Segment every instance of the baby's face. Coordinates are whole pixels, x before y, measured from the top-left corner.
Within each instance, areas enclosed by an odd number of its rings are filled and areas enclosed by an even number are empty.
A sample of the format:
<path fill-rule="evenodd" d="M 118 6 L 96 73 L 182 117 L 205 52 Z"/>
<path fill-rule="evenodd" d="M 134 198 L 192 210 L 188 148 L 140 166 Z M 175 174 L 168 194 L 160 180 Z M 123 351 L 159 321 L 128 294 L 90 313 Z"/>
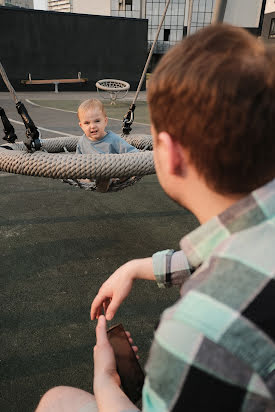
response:
<path fill-rule="evenodd" d="M 106 135 L 105 128 L 107 124 L 107 118 L 102 112 L 99 108 L 95 107 L 96 108 L 89 109 L 85 111 L 81 111 L 79 114 L 79 125 L 85 134 L 87 138 L 93 141 L 97 141 L 101 139 Z"/>

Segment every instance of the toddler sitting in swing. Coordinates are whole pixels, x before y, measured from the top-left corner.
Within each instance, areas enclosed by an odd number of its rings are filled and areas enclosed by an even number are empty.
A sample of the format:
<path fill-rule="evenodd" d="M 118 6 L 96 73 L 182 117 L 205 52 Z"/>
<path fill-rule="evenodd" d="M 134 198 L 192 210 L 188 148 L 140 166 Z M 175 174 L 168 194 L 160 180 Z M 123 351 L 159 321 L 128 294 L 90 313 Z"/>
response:
<path fill-rule="evenodd" d="M 97 99 L 90 99 L 81 103 L 77 112 L 80 126 L 84 133 L 77 144 L 76 153 L 81 154 L 90 154 L 94 153 L 105 154 L 119 154 L 133 152 L 137 152 L 140 150 L 129 144 L 123 139 L 112 131 L 105 131 L 108 121 L 104 107 L 101 101 Z M 101 192 L 105 192 L 109 189 L 112 179 L 98 179 L 96 182 L 97 190 Z"/>

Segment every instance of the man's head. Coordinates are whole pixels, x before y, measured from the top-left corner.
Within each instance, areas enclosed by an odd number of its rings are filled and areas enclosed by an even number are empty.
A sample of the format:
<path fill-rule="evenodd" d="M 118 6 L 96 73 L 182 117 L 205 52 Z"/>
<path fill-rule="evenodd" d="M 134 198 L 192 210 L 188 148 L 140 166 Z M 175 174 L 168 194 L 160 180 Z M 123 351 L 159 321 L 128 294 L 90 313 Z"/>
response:
<path fill-rule="evenodd" d="M 166 132 L 174 143 L 185 149 L 188 159 L 207 186 L 217 193 L 224 195 L 246 194 L 275 177 L 275 53 L 243 29 L 226 25 L 217 25 L 208 27 L 187 38 L 168 52 L 161 60 L 149 82 L 148 98 L 152 123 L 155 131 L 156 157 L 158 153 L 158 138 L 161 132 Z"/>
<path fill-rule="evenodd" d="M 104 107 L 101 101 L 94 99 L 90 99 L 81 103 L 79 107 L 77 112 L 79 120 L 79 125 L 85 134 L 87 138 L 93 141 L 97 141 L 101 139 L 106 135 L 105 128 L 107 124 L 107 119 Z"/>

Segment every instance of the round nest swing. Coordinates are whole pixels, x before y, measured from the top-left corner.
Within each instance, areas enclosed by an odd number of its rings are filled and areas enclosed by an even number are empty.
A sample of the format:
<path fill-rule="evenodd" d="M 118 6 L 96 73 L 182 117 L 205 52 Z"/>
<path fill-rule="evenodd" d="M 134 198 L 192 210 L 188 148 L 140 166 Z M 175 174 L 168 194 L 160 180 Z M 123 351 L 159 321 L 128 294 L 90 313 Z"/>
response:
<path fill-rule="evenodd" d="M 124 118 L 124 122 L 125 138 L 129 143 L 139 149 L 141 153 L 111 154 L 69 154 L 75 151 L 80 136 L 45 139 L 40 139 L 40 132 L 31 119 L 23 103 L 19 101 L 3 67 L 0 62 L 0 73 L 15 102 L 17 110 L 22 119 L 26 129 L 26 139 L 22 142 L 14 142 L 17 138 L 14 129 L 6 115 L 4 109 L 0 107 L 0 114 L 4 127 L 6 144 L 0 145 L 0 170 L 11 173 L 60 179 L 64 182 L 80 188 L 93 191 L 107 192 L 121 190 L 136 183 L 144 175 L 155 173 L 152 150 L 152 137 L 147 135 L 139 136 L 129 136 L 133 119 L 133 114 L 130 109 Z"/>
<path fill-rule="evenodd" d="M 102 180 L 110 179 L 110 185 L 106 191 L 111 192 L 121 190 L 132 185 L 141 179 L 142 176 L 155 173 L 152 150 L 152 138 L 148 135 L 133 135 L 127 138 L 128 142 L 142 151 L 138 153 L 114 154 L 72 154 L 69 152 L 75 152 L 79 137 L 66 137 L 46 139 L 40 139 L 41 147 L 39 151 L 29 152 L 26 146 L 23 142 L 13 143 L 6 143 L 0 146 L 0 170 L 11 173 L 60 179 L 65 183 L 87 190 L 94 191 L 98 189 Z"/>

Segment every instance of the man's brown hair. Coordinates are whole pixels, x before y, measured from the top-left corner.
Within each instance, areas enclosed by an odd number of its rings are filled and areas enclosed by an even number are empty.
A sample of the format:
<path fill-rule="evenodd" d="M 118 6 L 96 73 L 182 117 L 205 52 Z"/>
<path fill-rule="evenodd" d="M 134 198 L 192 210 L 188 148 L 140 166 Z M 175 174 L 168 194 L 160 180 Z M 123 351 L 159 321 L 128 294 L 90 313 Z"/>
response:
<path fill-rule="evenodd" d="M 187 38 L 170 50 L 162 59 L 149 81 L 148 97 L 151 119 L 157 132 L 166 131 L 184 147 L 189 151 L 191 161 L 200 175 L 202 175 L 209 187 L 222 194 L 241 194 L 250 192 L 275 177 L 275 53 L 243 29 L 224 24 L 209 26 Z"/>

